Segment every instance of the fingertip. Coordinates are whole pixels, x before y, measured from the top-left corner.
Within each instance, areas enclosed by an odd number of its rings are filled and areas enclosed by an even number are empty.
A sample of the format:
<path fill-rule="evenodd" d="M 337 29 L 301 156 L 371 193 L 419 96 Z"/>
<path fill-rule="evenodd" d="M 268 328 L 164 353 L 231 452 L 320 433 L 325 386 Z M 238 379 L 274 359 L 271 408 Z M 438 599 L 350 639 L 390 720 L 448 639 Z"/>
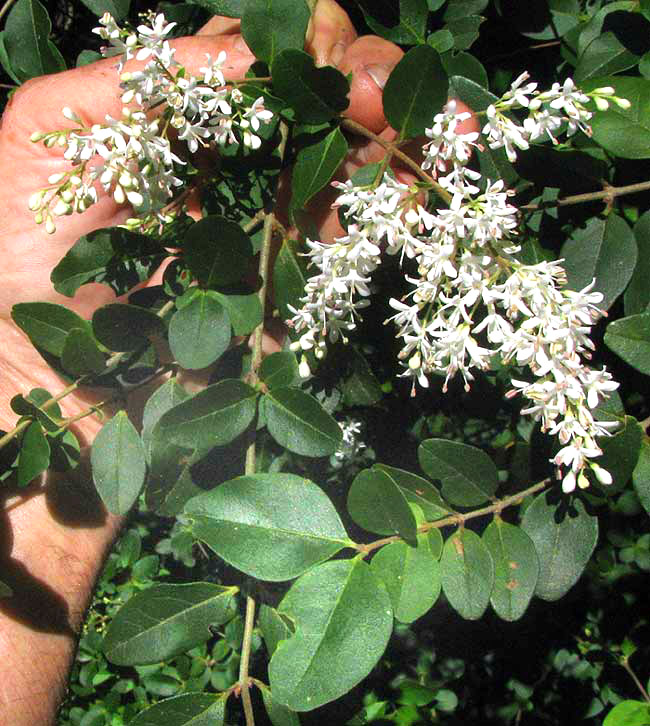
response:
<path fill-rule="evenodd" d="M 343 58 L 347 49 L 357 39 L 357 33 L 346 12 L 333 0 L 318 0 L 314 11 L 309 23 L 306 36 L 305 50 L 313 56 L 317 66 L 331 65 L 337 67 Z"/>

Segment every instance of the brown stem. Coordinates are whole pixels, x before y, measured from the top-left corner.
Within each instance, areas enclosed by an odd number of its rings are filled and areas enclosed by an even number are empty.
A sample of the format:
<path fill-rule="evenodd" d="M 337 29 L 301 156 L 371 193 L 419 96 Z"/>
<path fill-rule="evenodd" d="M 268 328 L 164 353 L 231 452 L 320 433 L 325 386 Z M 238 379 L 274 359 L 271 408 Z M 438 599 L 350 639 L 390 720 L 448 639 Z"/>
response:
<path fill-rule="evenodd" d="M 628 673 L 641 693 L 644 699 L 648 703 L 650 703 L 650 696 L 634 672 L 629 664 L 629 660 L 626 656 L 625 658 L 621 659 L 620 663 L 622 666 Z"/>
<path fill-rule="evenodd" d="M 248 673 L 251 646 L 256 604 L 253 598 L 248 596 L 246 600 L 246 608 L 244 632 L 242 644 L 242 650 L 239 673 L 239 686 L 241 690 L 241 697 L 247 726 L 254 726 L 255 722 L 250 693 L 250 681 Z"/>
<path fill-rule="evenodd" d="M 551 479 L 546 479 L 528 488 L 503 499 L 499 500 L 488 506 L 466 513 L 455 513 L 442 519 L 425 523 L 418 528 L 418 533 L 423 533 L 433 529 L 439 529 L 446 526 L 457 525 L 462 525 L 469 520 L 486 515 L 498 513 L 508 507 L 521 502 L 525 497 L 542 490 L 550 484 Z M 391 536 L 365 544 L 355 544 L 355 548 L 365 556 L 372 551 L 392 542 L 403 541 L 400 536 Z"/>
<path fill-rule="evenodd" d="M 609 203 L 615 198 L 619 196 L 650 190 L 650 180 L 620 187 L 613 187 L 605 184 L 603 190 L 595 192 L 585 193 L 566 197 L 551 202 L 539 204 L 530 204 L 519 207 L 523 211 L 532 211 L 549 208 L 578 204 L 591 201 L 604 200 Z"/>
<path fill-rule="evenodd" d="M 422 169 L 420 165 L 399 149 L 398 145 L 392 142 L 387 141 L 370 131 L 360 124 L 350 119 L 343 119 L 340 124 L 345 128 L 351 131 L 374 141 L 382 146 L 391 154 L 397 158 L 406 166 L 414 172 L 417 176 L 428 184 L 436 193 L 440 197 L 447 203 L 451 201 L 452 195 L 448 192 L 431 176 Z"/>

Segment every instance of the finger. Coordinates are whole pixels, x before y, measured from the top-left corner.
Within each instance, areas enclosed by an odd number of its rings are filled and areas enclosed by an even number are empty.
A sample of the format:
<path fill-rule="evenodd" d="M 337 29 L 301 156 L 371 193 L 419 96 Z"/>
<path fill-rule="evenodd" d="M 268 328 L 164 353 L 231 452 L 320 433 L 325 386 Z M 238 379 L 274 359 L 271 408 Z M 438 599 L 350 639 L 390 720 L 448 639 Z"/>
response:
<path fill-rule="evenodd" d="M 346 12 L 333 0 L 318 0 L 308 26 L 305 45 L 305 50 L 313 56 L 316 66 L 332 65 L 338 67 L 350 45 L 356 40 L 357 34 Z"/>
<path fill-rule="evenodd" d="M 237 34 L 240 33 L 241 23 L 240 19 L 221 16 L 213 16 L 202 28 L 198 30 L 196 34 L 197 36 L 206 35 L 210 35 L 214 36 L 219 35 Z"/>

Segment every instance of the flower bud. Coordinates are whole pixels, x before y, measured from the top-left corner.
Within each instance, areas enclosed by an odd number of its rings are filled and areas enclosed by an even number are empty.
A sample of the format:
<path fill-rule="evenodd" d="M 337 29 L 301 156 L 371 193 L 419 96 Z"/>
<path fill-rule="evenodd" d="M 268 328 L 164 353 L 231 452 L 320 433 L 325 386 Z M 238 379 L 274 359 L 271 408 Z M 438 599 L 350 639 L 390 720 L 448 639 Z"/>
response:
<path fill-rule="evenodd" d="M 113 195 L 114 200 L 119 204 L 123 204 L 126 200 L 124 192 L 122 188 L 119 184 L 116 184 Z"/>
<path fill-rule="evenodd" d="M 144 199 L 142 195 L 138 192 L 134 191 L 128 191 L 126 196 L 129 202 L 135 207 L 139 207 L 144 203 Z"/>
<path fill-rule="evenodd" d="M 40 141 L 43 139 L 45 135 L 41 132 L 36 131 L 32 133 L 30 137 L 30 141 L 35 143 L 36 142 Z"/>
<path fill-rule="evenodd" d="M 596 464 L 592 464 L 591 468 L 594 475 L 599 482 L 603 485 L 612 485 L 613 479 L 611 475 L 608 471 Z"/>
<path fill-rule="evenodd" d="M 311 372 L 306 356 L 303 355 L 300 362 L 299 367 L 299 374 L 301 378 L 305 379 L 310 376 Z"/>
<path fill-rule="evenodd" d="M 59 199 L 53 210 L 53 214 L 56 216 L 63 216 L 71 213 L 72 210 L 69 204 L 66 203 L 63 199 Z"/>
<path fill-rule="evenodd" d="M 609 103 L 606 99 L 599 97 L 595 97 L 593 100 L 598 110 L 603 111 L 607 110 L 609 107 Z"/>
<path fill-rule="evenodd" d="M 631 103 L 628 99 L 616 97 L 615 96 L 612 100 L 621 108 L 625 110 L 631 108 Z"/>
<path fill-rule="evenodd" d="M 31 195 L 28 202 L 28 208 L 32 211 L 37 211 L 41 206 L 44 194 L 41 190 Z"/>
<path fill-rule="evenodd" d="M 52 218 L 49 214 L 46 218 L 45 223 L 45 230 L 47 234 L 52 234 L 56 231 L 56 227 Z"/>
<path fill-rule="evenodd" d="M 57 184 L 65 178 L 65 173 L 61 172 L 50 175 L 48 178 L 48 183 L 51 184 Z"/>
<path fill-rule="evenodd" d="M 72 109 L 68 107 L 63 107 L 62 112 L 63 116 L 67 119 L 78 123 L 82 123 L 80 118 Z"/>

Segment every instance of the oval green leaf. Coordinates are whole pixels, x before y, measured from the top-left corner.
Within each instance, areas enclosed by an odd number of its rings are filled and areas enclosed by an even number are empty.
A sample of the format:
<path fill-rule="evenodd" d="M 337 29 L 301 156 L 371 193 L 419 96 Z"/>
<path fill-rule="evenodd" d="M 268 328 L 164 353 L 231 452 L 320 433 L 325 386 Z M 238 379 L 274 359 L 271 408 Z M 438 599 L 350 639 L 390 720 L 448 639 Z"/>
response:
<path fill-rule="evenodd" d="M 389 535 L 397 534 L 411 544 L 416 545 L 417 524 L 414 515 L 406 498 L 389 472 L 374 467 L 361 471 L 355 478 L 348 493 L 347 506 L 351 516 L 355 522 L 368 531 Z"/>
<path fill-rule="evenodd" d="M 378 469 L 386 473 L 396 484 L 406 499 L 411 504 L 416 504 L 423 512 L 425 521 L 434 521 L 448 515 L 452 511 L 442 498 L 436 487 L 426 479 L 410 472 L 382 464 L 375 464 L 372 469 Z"/>
<path fill-rule="evenodd" d="M 525 511 L 522 521 L 522 528 L 533 541 L 539 559 L 540 569 L 535 594 L 543 600 L 553 601 L 562 597 L 576 583 L 590 559 L 598 539 L 598 518 L 587 513 L 581 500 L 577 499 L 570 500 L 563 498 L 558 500 L 556 492 L 542 492 Z"/>
<path fill-rule="evenodd" d="M 479 619 L 487 609 L 494 583 L 494 564 L 489 551 L 478 535 L 470 530 L 464 529 L 453 534 L 445 543 L 440 563 L 441 569 L 442 588 L 450 604 L 463 618 L 471 620 Z"/>
<path fill-rule="evenodd" d="M 116 303 L 111 303 L 97 309 L 93 315 L 92 321 L 93 331 L 98 341 L 111 351 L 120 352 L 134 351 L 142 348 L 148 339 L 155 336 L 164 336 L 166 332 L 165 323 L 155 312 L 139 306 Z"/>
<path fill-rule="evenodd" d="M 257 293 L 247 294 L 224 294 L 218 291 L 208 290 L 207 295 L 220 303 L 228 312 L 234 335 L 238 336 L 250 333 L 263 321 L 263 313 L 261 304 Z"/>
<path fill-rule="evenodd" d="M 191 370 L 205 368 L 219 358 L 228 348 L 231 338 L 231 324 L 227 310 L 216 300 L 200 290 L 189 303 L 174 313 L 169 323 L 169 344 L 172 353 L 181 367 Z"/>
<path fill-rule="evenodd" d="M 152 439 L 152 435 L 155 427 L 162 415 L 180 403 L 190 398 L 190 394 L 179 384 L 175 378 L 170 378 L 157 388 L 147 401 L 143 411 L 141 438 L 143 442 L 147 456 L 147 460 L 150 461 Z"/>
<path fill-rule="evenodd" d="M 625 315 L 632 315 L 650 311 L 650 287 L 647 283 L 650 278 L 650 210 L 641 216 L 634 227 L 634 236 L 637 244 L 638 252 L 636 266 L 624 295 Z"/>
<path fill-rule="evenodd" d="M 144 482 L 146 468 L 144 447 L 138 433 L 124 410 L 119 412 L 105 424 L 95 439 L 91 449 L 91 460 L 93 480 L 100 497 L 109 511 L 114 514 L 126 514 L 136 500 Z"/>
<path fill-rule="evenodd" d="M 281 445 L 293 452 L 304 456 L 317 457 L 331 455 L 336 451 L 342 439 L 342 433 L 338 424 L 316 399 L 297 388 L 287 386 L 272 389 L 263 397 L 267 428 L 272 437 Z"/>
<path fill-rule="evenodd" d="M 300 726 L 300 720 L 297 714 L 285 706 L 275 701 L 269 688 L 264 685 L 259 685 L 260 688 L 266 712 L 273 726 Z"/>
<path fill-rule="evenodd" d="M 247 0 L 241 20 L 241 32 L 246 43 L 256 57 L 271 66 L 279 52 L 289 48 L 303 49 L 307 27 L 310 17 L 310 12 L 305 0 Z"/>
<path fill-rule="evenodd" d="M 646 512 L 650 515 L 650 444 L 646 439 L 642 443 L 637 463 L 632 476 L 633 486 L 636 493 L 640 501 Z"/>
<path fill-rule="evenodd" d="M 448 78 L 438 54 L 431 46 L 419 45 L 407 52 L 394 69 L 387 81 L 383 93 L 383 105 L 384 115 L 394 129 L 400 132 L 401 138 L 411 138 L 423 133 L 425 128 L 432 124 L 434 115 L 438 113 L 447 100 L 448 88 Z"/>
<path fill-rule="evenodd" d="M 395 618 L 402 623 L 412 623 L 431 609 L 439 597 L 441 590 L 441 575 L 440 564 L 433 554 L 426 535 L 418 535 L 416 548 L 401 542 L 395 542 L 385 546 L 371 560 L 371 569 L 380 581 L 386 586 L 392 605 Z"/>
<path fill-rule="evenodd" d="M 155 663 L 171 658 L 207 641 L 212 635 L 209 626 L 219 626 L 233 616 L 232 598 L 238 589 L 205 582 L 196 582 L 187 584 L 166 584 L 156 585 L 131 597 L 120 609 L 112 620 L 103 642 L 102 649 L 108 660 L 117 665 L 141 665 Z"/>
<path fill-rule="evenodd" d="M 74 312 L 60 305 L 44 302 L 36 302 L 34 303 L 20 303 L 13 306 L 11 314 L 13 320 L 28 336 L 33 344 L 46 352 L 61 357 L 68 333 L 75 328 L 90 330 L 89 323 Z"/>
<path fill-rule="evenodd" d="M 648 726 L 650 723 L 650 704 L 642 701 L 631 700 L 627 700 L 619 703 L 611 710 L 603 722 L 603 726 Z"/>
<path fill-rule="evenodd" d="M 309 711 L 342 696 L 368 675 L 383 653 L 392 631 L 393 618 L 390 600 L 384 586 L 377 581 L 368 564 L 359 559 L 329 562 L 311 570 L 295 582 L 279 606 L 279 612 L 289 617 L 295 624 L 295 632 L 288 640 L 280 642 L 269 664 L 270 685 L 275 700 L 295 711 Z"/>
<path fill-rule="evenodd" d="M 281 581 L 296 577 L 315 565 L 329 558 L 351 542 L 332 503 L 323 491 L 312 482 L 296 475 L 282 473 L 278 474 L 258 474 L 239 477 L 191 499 L 183 511 L 192 521 L 192 531 L 197 538 L 205 542 L 224 560 L 245 573 L 262 580 Z"/>
<path fill-rule="evenodd" d="M 98 346 L 96 340 L 87 327 L 84 328 L 73 328 L 66 337 L 61 356 L 61 365 L 67 372 L 77 376 L 88 374 L 99 374 L 105 369 L 105 358 Z"/>
<path fill-rule="evenodd" d="M 495 494 L 498 483 L 498 473 L 496 467 L 488 455 L 476 448 L 462 443 L 440 439 L 428 439 L 422 443 L 418 449 L 418 457 L 421 467 L 428 476 L 442 481 L 442 493 L 445 499 L 455 505 L 468 507 L 482 504 Z"/>
<path fill-rule="evenodd" d="M 18 460 L 17 483 L 20 488 L 26 486 L 38 476 L 48 469 L 50 462 L 50 446 L 39 421 L 32 421 L 25 431 L 21 439 L 19 459 Z"/>
<path fill-rule="evenodd" d="M 185 693 L 180 695 L 168 698 L 145 709 L 129 722 L 129 726 L 159 726 L 163 724 L 167 726 L 224 726 L 226 698 L 222 696 L 204 693 Z"/>
<path fill-rule="evenodd" d="M 294 353 L 286 351 L 279 351 L 271 354 L 265 357 L 262 362 L 259 371 L 260 378 L 266 385 L 270 389 L 286 386 L 290 386 L 300 381 L 297 359 Z"/>
<path fill-rule="evenodd" d="M 539 563 L 534 544 L 528 535 L 521 529 L 498 518 L 489 524 L 482 536 L 483 541 L 491 555 L 495 566 L 495 579 L 490 601 L 497 615 L 508 622 L 518 620 L 525 612 L 534 593 L 539 573 Z"/>
<path fill-rule="evenodd" d="M 292 314 L 288 307 L 289 305 L 300 308 L 299 300 L 304 294 L 304 288 L 306 281 L 305 266 L 299 255 L 299 243 L 292 239 L 286 239 L 282 245 L 275 262 L 273 274 L 273 288 L 275 296 L 275 301 L 281 316 L 285 320 L 291 318 Z"/>
<path fill-rule="evenodd" d="M 650 375 L 650 312 L 618 319 L 609 324 L 605 332 L 604 341 L 608 347 L 632 367 L 644 374 Z"/>
<path fill-rule="evenodd" d="M 215 446 L 227 444 L 244 431 L 251 423 L 255 415 L 257 394 L 256 390 L 237 379 L 226 379 L 208 387 L 191 398 L 178 404 L 163 414 L 158 423 L 159 434 L 174 444 L 192 449 L 206 450 Z"/>

